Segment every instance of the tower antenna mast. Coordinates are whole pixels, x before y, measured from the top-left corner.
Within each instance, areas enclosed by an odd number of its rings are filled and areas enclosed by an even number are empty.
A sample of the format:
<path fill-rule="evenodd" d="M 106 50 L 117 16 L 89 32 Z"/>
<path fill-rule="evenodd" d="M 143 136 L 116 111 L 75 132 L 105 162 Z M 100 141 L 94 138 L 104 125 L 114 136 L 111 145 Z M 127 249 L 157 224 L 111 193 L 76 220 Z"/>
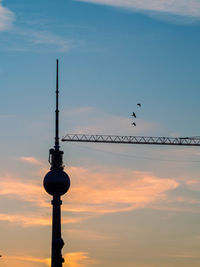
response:
<path fill-rule="evenodd" d="M 64 195 L 69 189 L 70 185 L 70 181 L 69 177 L 65 171 L 64 173 L 63 158 L 63 151 L 59 151 L 59 114 L 58 103 L 59 105 L 58 99 L 59 93 L 58 86 L 59 88 L 58 79 L 58 66 L 59 62 L 57 58 L 56 63 L 56 100 L 55 123 L 55 147 L 49 150 L 49 162 L 51 166 L 49 172 L 45 175 L 43 184 L 45 189 L 49 194 L 53 196 L 51 203 L 53 207 L 52 222 L 52 238 L 51 261 L 51 267 L 63 267 L 64 258 L 62 256 L 62 249 L 64 245 L 64 242 L 61 236 L 61 206 L 62 204 L 61 195 Z"/>
<path fill-rule="evenodd" d="M 55 150 L 59 150 L 59 107 L 58 109 L 59 103 L 59 77 L 58 79 L 59 73 L 59 62 L 57 58 L 56 63 L 56 102 L 55 119 Z"/>

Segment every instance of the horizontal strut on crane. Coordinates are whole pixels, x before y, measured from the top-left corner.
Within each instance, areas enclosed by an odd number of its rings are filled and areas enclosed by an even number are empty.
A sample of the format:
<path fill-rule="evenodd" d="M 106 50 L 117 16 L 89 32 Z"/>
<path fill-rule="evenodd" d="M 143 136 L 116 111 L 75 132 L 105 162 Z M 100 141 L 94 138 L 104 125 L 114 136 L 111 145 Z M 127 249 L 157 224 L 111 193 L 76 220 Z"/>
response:
<path fill-rule="evenodd" d="M 63 142 L 82 142 L 103 143 L 109 143 L 130 144 L 139 144 L 160 145 L 173 145 L 192 146 L 200 146 L 200 138 L 198 137 L 159 137 L 137 136 L 131 136 L 109 135 L 100 135 L 78 134 L 66 134 L 62 139 Z"/>

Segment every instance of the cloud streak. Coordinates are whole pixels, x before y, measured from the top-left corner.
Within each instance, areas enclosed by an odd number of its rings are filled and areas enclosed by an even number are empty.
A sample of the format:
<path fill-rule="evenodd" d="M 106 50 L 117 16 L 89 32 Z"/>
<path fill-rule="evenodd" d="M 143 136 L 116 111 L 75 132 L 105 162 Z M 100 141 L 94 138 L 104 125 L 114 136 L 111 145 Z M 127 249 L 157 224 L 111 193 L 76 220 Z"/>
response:
<path fill-rule="evenodd" d="M 42 164 L 40 160 L 39 160 L 34 157 L 20 157 L 20 161 L 21 160 L 30 164 L 37 165 L 41 165 Z"/>
<path fill-rule="evenodd" d="M 66 111 L 64 113 L 65 121 L 68 121 L 67 125 L 69 125 L 73 132 L 77 133 L 94 134 L 109 134 L 114 132 L 117 135 L 131 135 L 154 134 L 157 132 L 162 131 L 166 133 L 166 129 L 163 131 L 163 126 L 155 122 L 151 121 L 146 121 L 141 119 L 137 119 L 137 127 L 133 128 L 132 123 L 132 118 L 120 116 L 114 114 L 106 113 L 93 107 L 83 107 L 72 110 Z M 73 120 L 73 125 L 71 124 Z"/>
<path fill-rule="evenodd" d="M 64 262 L 63 266 L 66 267 L 85 267 L 95 263 L 95 261 L 91 259 L 88 253 L 86 252 L 82 252 L 73 252 L 65 254 L 64 257 L 64 258 L 68 259 Z M 42 263 L 46 265 L 47 266 L 51 266 L 51 259 L 49 258 L 39 258 L 33 257 L 15 256 L 4 256 L 5 260 L 10 262 L 14 261 L 17 265 L 18 267 L 18 263 L 23 262 L 38 263 Z"/>
<path fill-rule="evenodd" d="M 187 1 L 189 0 L 77 0 L 79 1 L 92 3 L 97 4 L 108 5 L 116 7 L 126 8 L 133 11 L 145 11 L 156 12 L 169 13 L 174 15 L 187 16 L 196 17 L 200 17 L 200 2 L 197 0 L 193 0 Z"/>
<path fill-rule="evenodd" d="M 34 226 L 44 226 L 51 225 L 51 218 L 46 217 L 38 216 L 38 213 L 37 215 L 33 215 L 33 212 L 31 215 L 25 214 L 27 215 L 19 215 L 5 214 L 1 213 L 0 216 L 0 221 L 5 221 L 7 222 L 19 224 L 27 227 Z"/>
<path fill-rule="evenodd" d="M 128 169 L 124 169 L 117 167 L 113 170 L 102 168 L 101 166 L 94 168 L 75 167 L 69 167 L 67 172 L 73 178 L 71 188 L 67 195 L 67 201 L 63 201 L 63 215 L 62 224 L 77 223 L 86 219 L 108 213 L 124 212 L 146 207 L 153 203 L 158 203 L 167 199 L 168 192 L 175 189 L 180 185 L 173 179 L 162 179 L 147 172 L 136 171 Z M 14 201 L 16 200 L 24 202 L 23 207 L 27 209 L 23 214 L 15 213 L 17 214 L 0 213 L 0 221 L 7 221 L 11 223 L 19 223 L 24 226 L 46 226 L 51 224 L 51 214 L 45 216 L 44 209 L 50 208 L 50 196 L 44 190 L 41 184 L 25 181 L 15 177 L 4 177 L 4 179 L 0 179 L 0 198 L 8 198 Z M 34 207 L 34 211 L 29 212 L 30 204 Z"/>
<path fill-rule="evenodd" d="M 62 52 L 66 52 L 70 49 L 72 45 L 72 41 L 68 40 L 65 39 L 60 36 L 44 31 L 24 31 L 24 33 L 21 29 L 21 33 L 23 36 L 23 32 L 29 39 L 29 42 L 32 43 L 33 46 L 47 45 L 49 46 L 57 49 L 57 51 Z"/>
<path fill-rule="evenodd" d="M 15 177 L 9 176 L 8 177 L 4 176 L 4 179 L 1 179 L 0 184 L 0 196 L 3 197 L 7 197 L 11 199 L 15 199 L 20 200 L 27 202 L 34 203 L 32 204 L 41 207 L 46 207 L 47 205 L 47 197 L 42 186 L 42 184 L 40 185 L 36 183 L 30 182 L 26 182 Z"/>
<path fill-rule="evenodd" d="M 5 31 L 11 28 L 13 23 L 15 19 L 15 17 L 14 13 L 7 8 L 2 5 L 2 1 L 0 0 L 0 31 Z"/>
<path fill-rule="evenodd" d="M 173 179 L 162 179 L 150 173 L 117 168 L 114 170 L 99 170 L 98 168 L 95 170 L 76 167 L 71 167 L 69 170 L 70 175 L 76 179 L 69 193 L 69 200 L 64 207 L 65 210 L 76 212 L 90 212 L 102 214 L 103 213 L 108 213 L 129 211 L 134 209 L 147 207 L 150 203 L 162 201 L 167 199 L 167 192 L 175 189 L 180 185 Z"/>
<path fill-rule="evenodd" d="M 61 36 L 56 33 L 52 33 L 46 30 L 39 30 L 27 28 L 20 28 L 16 27 L 12 30 L 11 34 L 11 38 L 16 37 L 16 41 L 15 44 L 9 43 L 7 49 L 11 50 L 12 51 L 25 51 L 50 52 L 54 51 L 63 53 L 68 52 L 71 48 L 81 44 L 76 43 L 72 40 L 68 38 L 65 38 Z"/>
<path fill-rule="evenodd" d="M 11 214 L 0 213 L 0 221 L 6 221 L 6 222 L 18 224 L 24 227 L 33 227 L 46 226 L 50 226 L 52 223 L 52 218 L 44 215 L 38 212 L 35 213 L 33 212 L 24 214 L 19 214 L 15 215 Z M 71 217 L 67 216 L 67 217 L 62 218 L 62 224 L 70 224 L 77 223 L 83 220 L 83 218 L 81 217 Z"/>

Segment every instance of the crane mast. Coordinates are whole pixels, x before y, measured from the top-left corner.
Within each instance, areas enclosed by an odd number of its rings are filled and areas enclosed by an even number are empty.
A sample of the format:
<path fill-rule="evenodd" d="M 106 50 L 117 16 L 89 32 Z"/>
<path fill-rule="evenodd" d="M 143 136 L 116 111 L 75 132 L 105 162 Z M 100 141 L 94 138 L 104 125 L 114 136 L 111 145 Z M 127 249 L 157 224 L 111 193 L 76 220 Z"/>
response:
<path fill-rule="evenodd" d="M 173 145 L 192 146 L 200 146 L 200 137 L 159 137 L 137 136 L 130 136 L 110 135 L 106 135 L 74 134 L 66 134 L 61 140 L 64 142 L 80 142 L 99 143 L 103 143 L 134 144 L 139 144 L 160 145 Z"/>

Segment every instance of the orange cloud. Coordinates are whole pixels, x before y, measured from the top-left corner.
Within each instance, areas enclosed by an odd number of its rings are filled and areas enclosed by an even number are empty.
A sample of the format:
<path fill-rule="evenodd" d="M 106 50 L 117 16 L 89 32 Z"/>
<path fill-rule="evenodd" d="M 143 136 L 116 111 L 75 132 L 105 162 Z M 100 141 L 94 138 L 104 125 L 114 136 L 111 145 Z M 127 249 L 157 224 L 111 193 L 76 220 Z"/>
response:
<path fill-rule="evenodd" d="M 104 234 L 101 232 L 97 232 L 90 230 L 75 229 L 71 229 L 67 228 L 67 235 L 71 234 L 74 237 L 72 238 L 76 237 L 80 239 L 81 238 L 83 240 L 111 240 L 112 238 L 112 236 L 108 234 Z"/>
<path fill-rule="evenodd" d="M 39 160 L 34 157 L 20 157 L 20 161 L 21 160 L 28 163 L 36 165 L 41 165 L 42 164 L 40 160 Z"/>
<path fill-rule="evenodd" d="M 0 221 L 7 221 L 11 223 L 16 223 L 25 226 L 35 226 L 39 225 L 42 226 L 51 225 L 51 218 L 35 215 L 35 217 L 32 213 L 32 215 L 19 215 L 5 214 L 1 213 L 0 216 Z"/>
<path fill-rule="evenodd" d="M 5 196 L 13 199 L 17 199 L 22 200 L 26 202 L 30 202 L 33 203 L 38 206 L 43 207 L 47 207 L 47 205 L 49 205 L 47 201 L 48 197 L 44 190 L 42 186 L 42 182 L 40 185 L 36 183 L 30 182 L 25 181 L 16 177 L 6 176 L 4 176 L 4 179 L 0 179 L 0 196 Z"/>
<path fill-rule="evenodd" d="M 200 183 L 199 179 L 192 179 L 185 181 L 185 184 L 192 190 L 196 191 L 200 191 Z"/>
<path fill-rule="evenodd" d="M 180 185 L 173 179 L 165 179 L 157 177 L 150 173 L 119 168 L 111 169 L 104 169 L 100 167 L 87 169 L 79 167 L 72 167 L 67 170 L 71 178 L 72 183 L 71 188 L 67 194 L 66 198 L 63 202 L 62 210 L 67 212 L 80 213 L 80 217 L 70 215 L 70 217 L 64 214 L 62 222 L 65 223 L 74 223 L 99 215 L 106 213 L 121 212 L 133 210 L 139 208 L 147 207 L 153 203 L 157 203 L 167 200 L 167 195 L 168 191 L 173 190 Z M 31 204 L 38 208 L 37 212 L 29 213 L 24 216 L 24 214 L 11 215 L 7 214 L 0 214 L 0 220 L 8 221 L 13 223 L 20 222 L 23 226 L 50 225 L 51 221 L 49 217 L 45 217 L 44 212 L 44 208 L 50 212 L 49 208 L 51 208 L 50 201 L 51 197 L 44 191 L 42 184 L 31 182 L 14 177 L 7 177 L 4 179 L 0 179 L 0 197 L 7 197 L 13 199 L 17 199 Z M 44 170 L 40 168 L 42 172 Z"/>
<path fill-rule="evenodd" d="M 64 255 L 65 261 L 63 265 L 63 267 L 84 267 L 94 264 L 94 260 L 92 260 L 89 256 L 87 252 L 72 252 Z M 45 259 L 32 257 L 14 256 L 4 256 L 5 261 L 15 261 L 15 266 L 21 266 L 17 264 L 19 263 L 26 262 L 38 263 L 42 263 L 46 265 L 47 266 L 51 266 L 51 259 L 49 258 L 43 258 Z"/>
<path fill-rule="evenodd" d="M 47 226 L 51 225 L 52 221 L 52 218 L 49 216 L 45 216 L 40 214 L 40 213 L 22 214 L 15 215 L 9 214 L 0 213 L 0 221 L 7 221 L 7 222 L 19 224 L 19 225 L 27 227 L 34 226 Z M 67 216 L 67 217 L 62 218 L 62 224 L 76 223 L 81 221 L 85 218 L 79 217 L 71 217 Z"/>
<path fill-rule="evenodd" d="M 85 212 L 104 213 L 128 211 L 138 208 L 142 208 L 151 203 L 167 199 L 167 193 L 169 190 L 173 190 L 178 187 L 179 184 L 173 179 L 162 179 L 153 175 L 150 173 L 117 168 L 114 170 L 106 170 L 98 169 L 94 170 L 77 167 L 71 167 L 69 170 L 70 176 L 74 178 L 71 189 L 69 193 L 69 200 L 65 203 L 64 209 L 76 212 Z"/>
<path fill-rule="evenodd" d="M 94 260 L 93 260 L 89 257 L 87 252 L 73 252 L 65 255 L 65 259 L 64 267 L 85 267 L 89 265 L 94 264 Z"/>
<path fill-rule="evenodd" d="M 51 262 L 49 258 L 44 259 L 31 257 L 15 256 L 3 256 L 4 259 L 9 261 L 13 261 L 17 262 L 16 264 L 18 265 L 18 261 L 19 263 L 22 262 L 30 262 L 43 263 L 47 265 L 48 266 L 50 266 L 50 262 Z"/>
<path fill-rule="evenodd" d="M 162 179 L 149 173 L 117 168 L 114 170 L 103 170 L 100 168 L 94 169 L 87 169 L 79 167 L 72 167 L 67 171 L 73 179 L 71 188 L 68 194 L 68 199 L 63 204 L 65 210 L 75 212 L 96 212 L 101 213 L 125 211 L 137 208 L 143 207 L 149 203 L 161 200 L 167 198 L 167 191 L 175 189 L 179 185 L 174 179 Z M 6 196 L 15 199 L 19 199 L 28 202 L 30 202 L 39 207 L 49 207 L 50 197 L 44 190 L 42 186 L 35 183 L 26 182 L 14 177 L 13 179 L 9 178 L 9 179 L 0 180 L 0 196 Z"/>

